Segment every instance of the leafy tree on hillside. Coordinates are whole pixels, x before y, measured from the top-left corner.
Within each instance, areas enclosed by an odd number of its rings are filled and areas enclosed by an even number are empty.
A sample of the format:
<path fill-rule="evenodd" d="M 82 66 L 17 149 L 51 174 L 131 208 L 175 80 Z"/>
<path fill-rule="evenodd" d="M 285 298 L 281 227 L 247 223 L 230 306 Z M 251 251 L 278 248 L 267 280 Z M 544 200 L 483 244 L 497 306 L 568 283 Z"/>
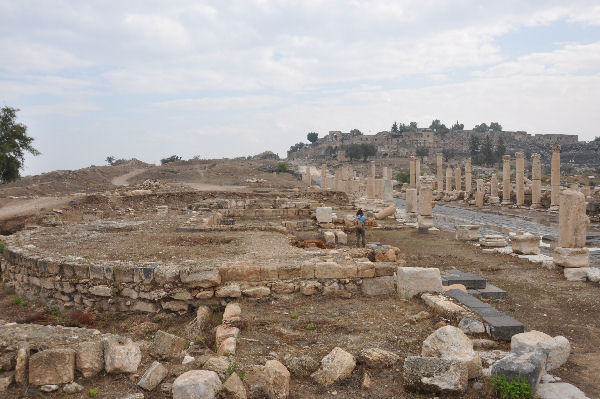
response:
<path fill-rule="evenodd" d="M 377 148 L 372 144 L 363 143 L 361 144 L 353 144 L 347 145 L 343 147 L 345 154 L 350 160 L 363 158 L 364 161 L 366 161 L 368 157 L 375 156 L 377 153 Z"/>
<path fill-rule="evenodd" d="M 287 152 L 287 156 L 289 157 L 292 153 L 296 152 L 303 148 L 306 144 L 302 142 L 300 142 L 290 147 L 290 148 Z"/>
<path fill-rule="evenodd" d="M 120 158 L 122 159 L 117 159 L 113 156 L 109 156 L 106 158 L 106 162 L 111 166 L 116 166 L 124 164 L 128 162 L 128 160 L 126 159 Z"/>
<path fill-rule="evenodd" d="M 317 141 L 318 137 L 318 133 L 314 132 L 311 132 L 307 134 L 307 140 L 312 143 L 315 143 Z"/>
<path fill-rule="evenodd" d="M 489 165 L 495 163 L 495 155 L 494 153 L 491 139 L 489 135 L 488 134 L 485 138 L 481 147 L 481 157 L 484 164 Z"/>
<path fill-rule="evenodd" d="M 470 139 L 469 140 L 469 150 L 472 160 L 473 163 L 477 165 L 481 163 L 480 148 L 480 142 L 479 138 L 475 135 L 471 135 Z"/>
<path fill-rule="evenodd" d="M 429 127 L 431 129 L 435 131 L 438 128 L 442 125 L 439 119 L 434 119 L 436 120 L 433 120 Z"/>
<path fill-rule="evenodd" d="M 397 134 L 399 132 L 398 129 L 398 125 L 396 121 L 395 120 L 391 128 L 390 133 L 395 134 Z"/>
<path fill-rule="evenodd" d="M 482 133 L 483 132 L 487 132 L 489 129 L 488 125 L 485 123 L 481 123 L 483 124 L 477 125 L 473 128 L 474 131 Z"/>
<path fill-rule="evenodd" d="M 429 148 L 422 146 L 418 146 L 416 149 L 416 156 L 420 157 L 422 163 L 424 157 L 429 155 Z"/>
<path fill-rule="evenodd" d="M 395 180 L 399 182 L 400 183 L 409 183 L 410 179 L 410 171 L 406 169 L 401 169 L 403 170 L 398 171 L 395 176 Z"/>
<path fill-rule="evenodd" d="M 418 127 L 417 124 L 417 122 L 410 122 L 409 127 L 411 130 L 416 132 Z"/>
<path fill-rule="evenodd" d="M 444 161 L 448 162 L 449 160 L 455 156 L 455 150 L 451 148 L 446 148 L 442 150 L 442 153 Z"/>
<path fill-rule="evenodd" d="M 360 144 L 362 148 L 362 153 L 363 159 L 366 163 L 368 157 L 371 157 L 376 155 L 377 153 L 377 149 L 375 145 L 371 144 L 363 143 L 364 144 Z"/>
<path fill-rule="evenodd" d="M 456 131 L 463 130 L 464 128 L 464 124 L 460 124 L 457 119 L 456 124 L 452 125 L 451 129 L 452 131 Z"/>
<path fill-rule="evenodd" d="M 160 160 L 162 166 L 163 165 L 169 163 L 178 161 L 182 159 L 181 157 L 176 155 L 172 155 L 172 156 L 165 158 L 164 158 Z"/>
<path fill-rule="evenodd" d="M 497 140 L 496 146 L 494 151 L 495 155 L 495 161 L 499 163 L 502 161 L 502 156 L 505 155 L 506 151 L 506 147 L 504 143 L 504 140 L 502 136 L 499 136 Z"/>
<path fill-rule="evenodd" d="M 493 131 L 502 131 L 502 126 L 497 122 L 491 122 L 489 128 Z"/>
<path fill-rule="evenodd" d="M 20 110 L 10 107 L 4 107 L 0 109 L 0 183 L 6 183 L 15 180 L 20 177 L 20 171 L 23 167 L 25 151 L 35 156 L 41 153 L 32 146 L 33 138 L 27 135 L 27 126 L 21 123 L 16 123 L 16 113 Z"/>
<path fill-rule="evenodd" d="M 350 131 L 350 135 L 353 137 L 360 136 L 364 134 L 358 129 L 353 129 Z"/>

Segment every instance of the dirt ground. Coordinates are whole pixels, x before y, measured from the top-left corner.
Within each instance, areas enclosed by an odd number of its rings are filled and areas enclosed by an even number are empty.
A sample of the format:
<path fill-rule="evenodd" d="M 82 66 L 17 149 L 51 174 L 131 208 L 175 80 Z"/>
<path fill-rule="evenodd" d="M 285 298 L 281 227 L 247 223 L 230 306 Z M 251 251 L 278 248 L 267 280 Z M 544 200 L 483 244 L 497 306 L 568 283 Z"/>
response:
<path fill-rule="evenodd" d="M 508 255 L 482 253 L 479 248 L 467 243 L 456 241 L 453 234 L 442 232 L 431 233 L 427 235 L 419 234 L 414 230 L 402 231 L 380 231 L 368 233 L 366 238 L 396 246 L 405 252 L 408 266 L 437 267 L 443 270 L 456 268 L 462 271 L 475 273 L 508 292 L 508 298 L 503 301 L 494 301 L 493 306 L 520 321 L 525 325 L 526 330 L 539 330 L 552 336 L 561 335 L 567 338 L 571 344 L 571 353 L 568 363 L 550 373 L 582 389 L 590 398 L 600 397 L 600 348 L 600 288 L 597 283 L 583 282 L 569 282 L 564 278 L 561 267 L 549 270 L 537 264 Z"/>

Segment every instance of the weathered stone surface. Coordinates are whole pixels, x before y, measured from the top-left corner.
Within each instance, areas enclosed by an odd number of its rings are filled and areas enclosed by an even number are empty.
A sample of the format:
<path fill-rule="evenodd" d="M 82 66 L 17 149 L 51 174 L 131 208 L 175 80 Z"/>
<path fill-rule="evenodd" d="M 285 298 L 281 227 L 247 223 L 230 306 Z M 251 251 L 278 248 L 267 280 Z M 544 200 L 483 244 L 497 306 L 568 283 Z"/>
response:
<path fill-rule="evenodd" d="M 348 242 L 347 234 L 344 232 L 340 230 L 336 230 L 335 233 L 336 238 L 336 242 L 341 245 L 346 245 Z"/>
<path fill-rule="evenodd" d="M 357 269 L 356 265 L 341 265 L 337 263 L 333 262 L 320 262 L 315 265 L 315 277 L 318 278 L 328 279 L 349 278 L 356 278 Z"/>
<path fill-rule="evenodd" d="M 390 276 L 386 276 L 382 277 L 370 278 L 365 278 L 361 287 L 363 294 L 370 296 L 386 295 L 390 295 L 396 293 L 395 282 L 394 277 Z"/>
<path fill-rule="evenodd" d="M 513 252 L 519 254 L 529 255 L 540 254 L 539 242 L 541 237 L 527 233 L 521 235 L 517 234 L 517 235 L 511 237 L 511 241 Z"/>
<path fill-rule="evenodd" d="M 29 384 L 35 386 L 70 383 L 74 380 L 75 366 L 75 351 L 71 349 L 49 349 L 33 354 L 29 359 Z"/>
<path fill-rule="evenodd" d="M 349 376 L 356 366 L 356 362 L 353 356 L 349 353 L 338 347 L 335 347 L 332 351 L 321 360 L 321 368 L 311 375 L 311 376 L 316 382 L 324 386 L 329 386 L 336 382 Z"/>
<path fill-rule="evenodd" d="M 555 247 L 553 253 L 553 263 L 560 266 L 567 268 L 584 268 L 589 266 L 589 248 L 571 248 Z"/>
<path fill-rule="evenodd" d="M 247 392 L 245 387 L 242 381 L 235 371 L 225 382 L 222 387 L 221 394 L 223 397 L 223 399 L 247 399 Z"/>
<path fill-rule="evenodd" d="M 4 372 L 0 373 L 0 393 L 5 392 L 12 383 L 13 383 L 14 379 L 14 372 L 10 371 L 11 372 Z"/>
<path fill-rule="evenodd" d="M 587 271 L 587 279 L 592 282 L 600 282 L 600 268 L 596 267 L 589 267 Z"/>
<path fill-rule="evenodd" d="M 180 278 L 183 283 L 190 287 L 195 287 L 206 288 L 218 286 L 221 282 L 219 270 L 215 269 L 205 270 L 196 271 L 182 270 L 180 273 Z"/>
<path fill-rule="evenodd" d="M 565 277 L 568 281 L 586 281 L 588 276 L 588 272 L 589 268 L 587 267 L 574 268 L 572 267 L 566 267 L 563 269 L 563 273 Z"/>
<path fill-rule="evenodd" d="M 114 338 L 108 338 L 103 341 L 104 347 L 105 369 L 107 373 L 135 373 L 141 361 L 141 352 L 139 346 L 130 339 L 129 338 L 122 342 Z"/>
<path fill-rule="evenodd" d="M 40 390 L 47 393 L 56 391 L 59 389 L 59 385 L 53 384 L 48 384 L 40 387 Z"/>
<path fill-rule="evenodd" d="M 102 342 L 98 341 L 89 341 L 80 343 L 75 346 L 76 356 L 76 370 L 82 373 L 82 375 L 86 378 L 92 377 L 100 372 L 104 369 L 104 351 Z"/>
<path fill-rule="evenodd" d="M 469 318 L 464 318 L 460 320 L 458 327 L 466 334 L 476 334 L 485 333 L 486 331 L 485 327 L 482 322 Z"/>
<path fill-rule="evenodd" d="M 164 379 L 168 374 L 167 368 L 160 363 L 155 361 L 146 371 L 141 378 L 137 385 L 143 389 L 149 391 L 153 391 Z"/>
<path fill-rule="evenodd" d="M 375 218 L 379 220 L 381 220 L 386 218 L 390 216 L 394 216 L 396 212 L 396 210 L 395 206 L 390 206 L 381 210 L 375 214 Z"/>
<path fill-rule="evenodd" d="M 325 244 L 330 245 L 335 245 L 335 233 L 332 231 L 323 231 L 322 234 Z"/>
<path fill-rule="evenodd" d="M 226 356 L 235 355 L 237 345 L 237 341 L 235 337 L 230 337 L 228 338 L 227 338 L 221 342 L 217 349 L 217 355 L 222 356 Z"/>
<path fill-rule="evenodd" d="M 318 223 L 331 223 L 332 221 L 332 208 L 330 207 L 317 207 L 315 211 L 316 213 L 316 218 Z"/>
<path fill-rule="evenodd" d="M 464 362 L 467 366 L 469 378 L 477 377 L 481 372 L 481 360 L 478 355 L 473 349 L 471 340 L 458 328 L 451 326 L 445 326 L 440 328 L 428 336 L 423 343 L 421 356 L 426 357 L 437 357 Z"/>
<path fill-rule="evenodd" d="M 233 302 L 229 302 L 225 308 L 222 319 L 223 323 L 226 323 L 232 320 L 238 320 L 241 316 L 241 308 L 239 304 L 240 303 Z"/>
<path fill-rule="evenodd" d="M 183 333 L 184 337 L 190 340 L 194 341 L 199 336 L 203 334 L 203 330 L 209 323 L 212 316 L 212 312 L 208 306 L 202 305 L 197 308 L 195 319 L 188 324 L 185 328 Z"/>
<path fill-rule="evenodd" d="M 455 225 L 456 232 L 455 237 L 457 240 L 466 241 L 477 241 L 479 238 L 478 233 L 480 225 Z"/>
<path fill-rule="evenodd" d="M 264 286 L 256 286 L 252 287 L 249 287 L 242 289 L 242 294 L 245 296 L 252 298 L 260 298 L 267 297 L 271 294 L 271 290 L 268 287 Z"/>
<path fill-rule="evenodd" d="M 566 248 L 581 248 L 585 247 L 586 241 L 586 233 L 590 223 L 589 219 L 586 214 L 586 202 L 584 194 L 575 190 L 567 189 L 560 193 L 559 230 L 557 247 Z"/>
<path fill-rule="evenodd" d="M 213 356 L 206 361 L 203 366 L 204 369 L 216 372 L 221 379 L 227 378 L 228 372 L 229 366 L 230 368 L 230 363 L 229 359 L 225 356 Z"/>
<path fill-rule="evenodd" d="M 72 382 L 63 386 L 62 389 L 63 392 L 69 394 L 74 394 L 83 391 L 84 387 L 76 382 Z"/>
<path fill-rule="evenodd" d="M 283 364 L 276 360 L 268 360 L 265 365 L 265 383 L 267 392 L 270 399 L 284 399 L 289 396 L 290 386 L 290 373 Z"/>
<path fill-rule="evenodd" d="M 105 285 L 99 285 L 97 286 L 93 286 L 89 288 L 89 292 L 92 294 L 97 296 L 110 297 L 112 296 L 112 292 L 111 288 Z"/>
<path fill-rule="evenodd" d="M 238 327 L 229 326 L 225 324 L 222 324 L 217 327 L 215 335 L 216 339 L 216 344 L 218 348 L 224 340 L 231 337 L 236 338 L 239 336 L 240 331 Z"/>
<path fill-rule="evenodd" d="M 21 384 L 25 384 L 28 382 L 27 373 L 30 351 L 30 346 L 26 343 L 19 343 L 17 349 L 16 361 L 15 368 L 15 373 L 14 378 L 16 383 Z"/>
<path fill-rule="evenodd" d="M 421 297 L 427 306 L 434 308 L 435 310 L 443 315 L 450 316 L 458 316 L 462 315 L 469 314 L 469 311 L 464 307 L 453 302 L 446 297 L 442 295 L 427 294 L 423 294 Z"/>
<path fill-rule="evenodd" d="M 236 281 L 260 281 L 260 266 L 252 264 L 235 264 L 231 265 L 227 265 L 219 267 L 219 271 L 221 278 L 221 282 Z"/>
<path fill-rule="evenodd" d="M 160 330 L 155 333 L 153 349 L 155 354 L 158 358 L 168 359 L 173 359 L 181 356 L 182 352 L 185 348 L 187 341 L 183 338 Z"/>
<path fill-rule="evenodd" d="M 193 370 L 185 373 L 176 378 L 172 385 L 173 399 L 215 399 L 217 394 L 221 389 L 222 385 L 218 375 L 214 371 L 202 370 Z"/>
<path fill-rule="evenodd" d="M 222 286 L 219 286 L 215 291 L 215 296 L 219 298 L 237 298 L 241 297 L 241 290 L 239 284 L 230 284 Z"/>
<path fill-rule="evenodd" d="M 298 376 L 307 377 L 319 368 L 320 363 L 315 359 L 307 355 L 298 356 L 284 355 L 284 362 L 289 371 L 293 374 Z"/>
<path fill-rule="evenodd" d="M 545 371 L 546 355 L 542 350 L 538 350 L 520 353 L 512 353 L 496 362 L 492 365 L 491 372 L 491 376 L 500 375 L 504 375 L 509 381 L 513 380 L 522 379 L 528 381 L 534 393 L 542 375 Z"/>
<path fill-rule="evenodd" d="M 375 267 L 373 263 L 369 261 L 360 261 L 362 262 L 357 262 L 357 277 L 362 278 L 370 278 L 375 277 Z"/>
<path fill-rule="evenodd" d="M 454 360 L 429 357 L 407 356 L 404 361 L 403 375 L 404 385 L 408 390 L 436 393 L 461 393 L 466 390 L 468 382 L 468 371 L 465 363 Z"/>
<path fill-rule="evenodd" d="M 300 284 L 300 290 L 302 294 L 307 296 L 312 295 L 319 293 L 322 288 L 322 284 L 317 281 L 302 281 Z"/>
<path fill-rule="evenodd" d="M 590 399 L 585 394 L 585 393 L 576 387 L 568 383 L 555 382 L 553 383 L 540 383 L 537 388 L 536 395 L 541 399 Z"/>
<path fill-rule="evenodd" d="M 506 247 L 507 245 L 506 239 L 503 236 L 499 235 L 486 235 L 480 239 L 479 242 L 482 247 Z"/>
<path fill-rule="evenodd" d="M 359 356 L 359 361 L 366 364 L 369 368 L 389 368 L 396 364 L 400 360 L 400 356 L 392 352 L 387 351 L 379 348 L 369 348 L 362 350 Z"/>
<path fill-rule="evenodd" d="M 182 301 L 178 301 L 174 300 L 175 301 L 165 301 L 161 302 L 161 307 L 162 305 L 163 310 L 167 310 L 175 312 L 187 312 L 189 306 L 186 302 Z"/>
<path fill-rule="evenodd" d="M 435 268 L 407 267 L 398 267 L 397 272 L 397 290 L 400 297 L 409 298 L 425 292 L 442 292 L 442 287 L 441 278 L 439 269 Z"/>
<path fill-rule="evenodd" d="M 548 356 L 546 362 L 546 370 L 550 371 L 559 367 L 566 363 L 570 354 L 570 343 L 565 337 L 561 336 L 552 337 L 542 332 L 533 330 L 528 332 L 514 335 L 511 340 L 511 351 L 518 353 L 528 351 L 533 351 L 537 349 L 541 349 L 547 352 Z"/>

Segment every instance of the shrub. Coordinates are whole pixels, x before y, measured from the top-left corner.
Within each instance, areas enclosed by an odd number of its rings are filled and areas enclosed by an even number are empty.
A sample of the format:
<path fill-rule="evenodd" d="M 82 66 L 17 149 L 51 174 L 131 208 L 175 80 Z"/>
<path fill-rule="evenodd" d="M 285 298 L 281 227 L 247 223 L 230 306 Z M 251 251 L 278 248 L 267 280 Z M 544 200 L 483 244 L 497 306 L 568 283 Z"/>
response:
<path fill-rule="evenodd" d="M 98 393 L 98 388 L 93 388 L 88 391 L 88 396 L 91 397 L 95 397 Z"/>
<path fill-rule="evenodd" d="M 27 300 L 21 297 L 15 297 L 12 302 L 16 305 L 20 305 L 24 307 L 26 307 L 28 304 Z"/>
<path fill-rule="evenodd" d="M 94 314 L 86 312 L 83 312 L 79 310 L 75 310 L 70 314 L 69 319 L 79 325 L 93 326 L 96 322 L 96 318 Z"/>
<path fill-rule="evenodd" d="M 308 330 L 314 330 L 316 329 L 316 325 L 314 323 L 310 323 L 306 325 L 305 329 Z"/>
<path fill-rule="evenodd" d="M 276 167 L 275 170 L 276 173 L 284 173 L 288 172 L 288 166 L 287 162 L 279 162 Z"/>
<path fill-rule="evenodd" d="M 528 381 L 520 378 L 514 380 L 508 381 L 504 375 L 497 375 L 492 377 L 490 381 L 492 389 L 501 399 L 533 399 L 533 395 L 531 386 Z"/>
<path fill-rule="evenodd" d="M 290 317 L 293 319 L 297 319 L 298 317 L 298 312 L 296 311 L 294 311 L 290 313 Z"/>
<path fill-rule="evenodd" d="M 409 183 L 410 181 L 410 174 L 409 170 L 407 170 L 403 169 L 396 173 L 395 180 L 396 180 L 400 183 Z"/>
<path fill-rule="evenodd" d="M 176 155 L 172 155 L 172 156 L 165 158 L 161 159 L 160 161 L 162 165 L 169 163 L 178 161 L 182 159 L 181 157 Z"/>
<path fill-rule="evenodd" d="M 4 249 L 4 242 L 2 241 L 0 241 L 0 254 L 2 254 Z"/>

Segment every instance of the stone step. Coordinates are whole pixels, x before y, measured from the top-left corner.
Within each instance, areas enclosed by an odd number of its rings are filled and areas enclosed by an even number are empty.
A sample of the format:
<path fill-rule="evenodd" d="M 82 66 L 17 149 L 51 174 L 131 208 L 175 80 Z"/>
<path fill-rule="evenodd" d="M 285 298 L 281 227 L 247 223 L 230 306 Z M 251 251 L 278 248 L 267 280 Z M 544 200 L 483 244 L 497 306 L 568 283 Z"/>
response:
<path fill-rule="evenodd" d="M 478 298 L 482 298 L 497 299 L 504 300 L 507 296 L 507 292 L 498 287 L 495 286 L 489 283 L 487 283 L 485 288 L 481 289 L 468 289 L 467 292 L 472 295 Z"/>
<path fill-rule="evenodd" d="M 444 272 L 442 276 L 442 285 L 462 284 L 468 289 L 484 289 L 486 286 L 486 280 L 481 277 L 476 275 L 472 273 L 465 273 L 455 269 Z"/>

